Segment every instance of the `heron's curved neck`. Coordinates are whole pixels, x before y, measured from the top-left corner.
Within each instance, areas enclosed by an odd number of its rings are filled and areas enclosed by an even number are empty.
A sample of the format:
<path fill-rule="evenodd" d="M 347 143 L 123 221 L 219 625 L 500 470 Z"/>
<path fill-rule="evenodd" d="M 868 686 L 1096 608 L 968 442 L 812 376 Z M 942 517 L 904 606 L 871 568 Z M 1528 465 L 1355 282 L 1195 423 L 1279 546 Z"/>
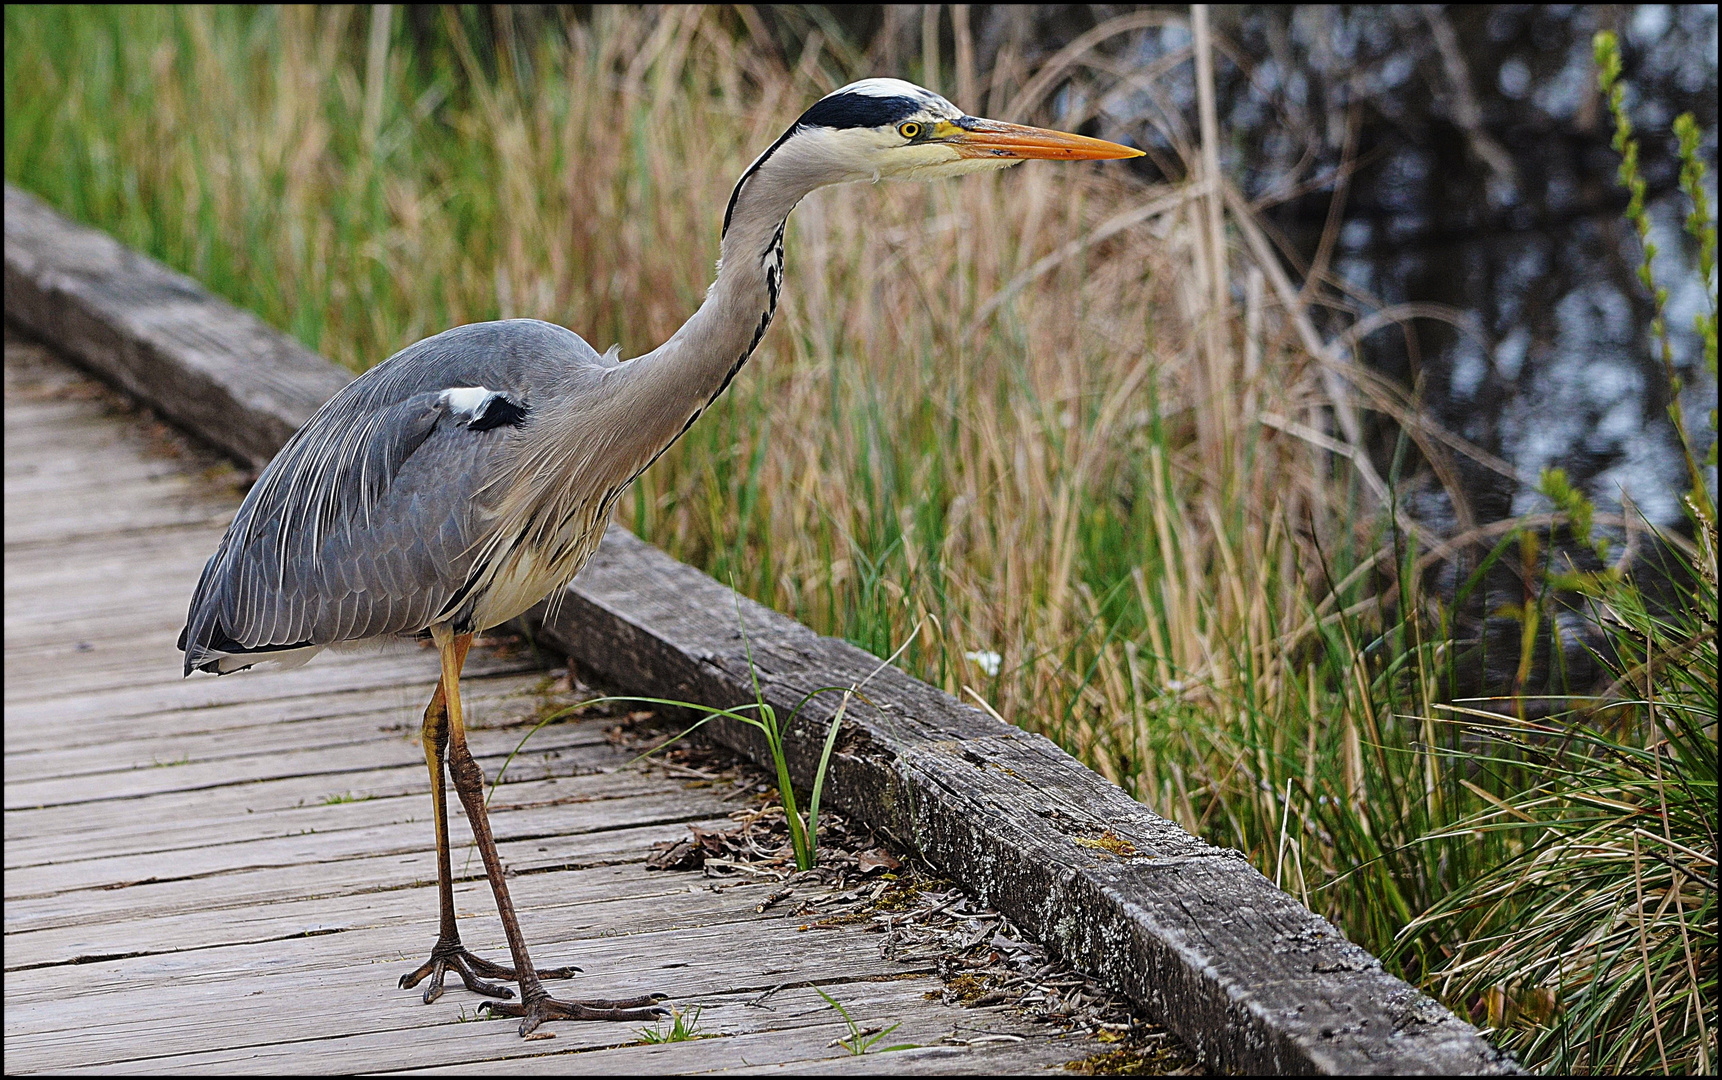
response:
<path fill-rule="evenodd" d="M 787 216 L 804 195 L 818 185 L 777 164 L 768 152 L 739 182 L 727 212 L 717 276 L 699 308 L 665 344 L 625 364 L 633 382 L 652 398 L 654 415 L 673 427 L 657 434 L 666 447 L 722 392 L 758 346 L 776 311 L 782 286 L 784 262 L 784 232 Z"/>

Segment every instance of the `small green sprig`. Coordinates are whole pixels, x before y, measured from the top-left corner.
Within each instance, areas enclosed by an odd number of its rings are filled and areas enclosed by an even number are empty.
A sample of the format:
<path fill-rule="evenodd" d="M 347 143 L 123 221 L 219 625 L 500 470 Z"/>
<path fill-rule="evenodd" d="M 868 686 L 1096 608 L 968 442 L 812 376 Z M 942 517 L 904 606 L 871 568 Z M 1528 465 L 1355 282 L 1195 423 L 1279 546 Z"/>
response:
<path fill-rule="evenodd" d="M 643 1028 L 639 1031 L 641 1044 L 651 1045 L 696 1040 L 713 1036 L 697 1032 L 697 1026 L 704 1007 L 696 1005 L 686 1010 L 672 1009 L 669 1028 L 665 1029 L 665 1021 L 661 1019 L 654 1028 Z"/>
<path fill-rule="evenodd" d="M 1714 526 L 1716 513 L 1703 472 L 1694 454 L 1679 402 L 1684 382 L 1675 370 L 1665 318 L 1668 291 L 1654 283 L 1652 265 L 1658 250 L 1649 237 L 1650 219 L 1645 207 L 1646 184 L 1639 170 L 1639 146 L 1624 101 L 1625 84 L 1621 79 L 1622 64 L 1618 38 L 1612 31 L 1600 31 L 1593 39 L 1599 86 L 1606 97 L 1614 123 L 1613 147 L 1623 155 L 1617 176 L 1630 195 L 1625 216 L 1640 237 L 1643 255 L 1636 275 L 1653 298 L 1654 310 L 1651 327 L 1669 381 L 1671 400 L 1667 409 L 1682 447 L 1692 485 L 1687 499 L 1707 530 Z M 1715 227 L 1701 186 L 1705 168 L 1697 155 L 1699 137 L 1696 122 L 1686 113 L 1675 121 L 1674 130 L 1680 142 L 1682 164 L 1681 185 L 1695 205 L 1685 226 L 1700 242 L 1700 267 L 1710 299 L 1710 313 L 1700 318 L 1696 328 L 1704 340 L 1707 367 L 1716 372 L 1716 295 L 1711 276 L 1715 251 Z M 1713 443 L 1706 462 L 1714 464 L 1717 451 Z M 1711 422 L 1715 431 L 1716 413 L 1712 409 Z"/>
<path fill-rule="evenodd" d="M 1605 565 L 1601 571 L 1587 572 L 1573 570 L 1557 572 L 1550 566 L 1549 584 L 1556 589 L 1595 595 L 1604 582 L 1618 580 L 1619 571 L 1607 566 L 1610 544 L 1608 537 L 1593 530 L 1594 504 L 1582 492 L 1571 485 L 1565 471 L 1560 468 L 1544 468 L 1537 487 L 1567 518 L 1574 539 L 1587 544 Z"/>
<path fill-rule="evenodd" d="M 487 808 L 512 761 L 539 730 L 581 709 L 608 703 L 648 704 L 704 713 L 703 717 L 679 734 L 630 761 L 638 761 L 682 739 L 719 716 L 736 721 L 758 730 L 766 739 L 786 817 L 796 869 L 805 871 L 816 865 L 818 820 L 823 789 L 844 716 L 852 698 L 873 705 L 861 688 L 901 655 L 919 632 L 922 624 L 917 624 L 900 647 L 865 678 L 848 687 L 824 686 L 805 693 L 791 712 L 787 721 L 780 721 L 776 709 L 764 699 L 745 624 L 741 620 L 740 593 L 735 594 L 738 619 L 756 702 L 725 709 L 680 700 L 630 695 L 613 695 L 591 699 L 547 715 L 525 734 L 501 765 L 485 799 Z M 842 694 L 841 702 L 828 724 L 819 760 L 816 767 L 806 817 L 800 813 L 790 774 L 785 737 L 808 704 L 825 694 Z"/>
<path fill-rule="evenodd" d="M 1703 344 L 1706 368 L 1714 378 L 1718 371 L 1718 304 L 1715 274 L 1717 237 L 1716 225 L 1703 184 L 1708 169 L 1699 156 L 1700 131 L 1691 113 L 1683 113 L 1675 120 L 1673 128 L 1678 140 L 1681 164 L 1680 187 L 1693 204 L 1684 227 L 1699 243 L 1699 271 L 1707 287 L 1708 311 L 1695 315 L 1694 328 Z M 1705 463 L 1713 468 L 1718 462 L 1717 440 L 1713 439 Z M 1709 414 L 1712 431 L 1718 430 L 1718 410 L 1713 407 Z"/>
<path fill-rule="evenodd" d="M 859 1056 L 872 1052 L 890 1052 L 919 1048 L 919 1044 L 904 1043 L 875 1049 L 878 1043 L 882 1041 L 900 1026 L 901 1022 L 885 1027 L 862 1028 L 845 1007 L 823 989 L 815 985 L 816 992 L 838 1011 L 848 1031 L 848 1035 L 834 1042 L 854 1056 Z"/>

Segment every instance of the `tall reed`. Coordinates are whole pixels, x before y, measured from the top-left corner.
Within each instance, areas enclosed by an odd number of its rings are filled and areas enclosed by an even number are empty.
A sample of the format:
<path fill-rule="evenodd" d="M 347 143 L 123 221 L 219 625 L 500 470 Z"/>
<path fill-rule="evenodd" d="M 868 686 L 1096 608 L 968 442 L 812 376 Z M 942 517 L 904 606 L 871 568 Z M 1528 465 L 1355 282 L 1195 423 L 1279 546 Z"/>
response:
<path fill-rule="evenodd" d="M 1435 979 L 1446 997 L 1474 1005 L 1481 1019 L 1525 1062 L 1555 1072 L 1715 1072 L 1718 1020 L 1717 526 L 1714 496 L 1716 411 L 1711 410 L 1709 454 L 1693 446 L 1663 317 L 1669 271 L 1651 240 L 1637 143 L 1626 103 L 1616 36 L 1604 31 L 1595 40 L 1599 84 L 1613 115 L 1620 181 L 1631 193 L 1626 216 L 1642 246 L 1639 279 L 1656 306 L 1651 328 L 1676 396 L 1669 409 L 1688 472 L 1685 503 L 1695 544 L 1668 537 L 1648 557 L 1611 556 L 1609 537 L 1593 530 L 1594 509 L 1558 469 L 1546 471 L 1541 486 L 1592 570 L 1551 557 L 1538 580 L 1542 594 L 1521 604 L 1518 616 L 1528 629 L 1566 604 L 1576 606 L 1599 631 L 1598 650 L 1612 681 L 1598 694 L 1569 698 L 1542 720 L 1528 720 L 1522 696 L 1516 714 L 1447 705 L 1444 721 L 1466 737 L 1441 766 L 1451 775 L 1474 774 L 1491 790 L 1462 779 L 1489 803 L 1423 838 L 1431 849 L 1474 843 L 1495 852 L 1400 933 L 1400 944 L 1446 952 Z M 1695 120 L 1686 114 L 1673 124 L 1681 155 L 1681 186 L 1692 206 L 1686 221 L 1709 302 L 1695 326 L 1712 379 L 1717 367 L 1716 235 Z"/>

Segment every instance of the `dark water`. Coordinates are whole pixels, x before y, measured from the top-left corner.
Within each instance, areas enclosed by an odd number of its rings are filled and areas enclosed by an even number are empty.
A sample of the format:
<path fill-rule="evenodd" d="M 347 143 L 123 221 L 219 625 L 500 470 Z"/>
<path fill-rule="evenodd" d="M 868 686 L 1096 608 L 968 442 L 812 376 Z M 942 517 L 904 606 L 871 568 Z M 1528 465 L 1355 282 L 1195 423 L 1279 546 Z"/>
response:
<path fill-rule="evenodd" d="M 1380 156 L 1356 177 L 1340 229 L 1335 269 L 1348 285 L 1385 303 L 1432 300 L 1462 311 L 1481 333 L 1475 338 L 1429 320 L 1417 323 L 1414 347 L 1396 330 L 1377 333 L 1364 350 L 1366 362 L 1409 383 L 1420 375 L 1427 404 L 1449 427 L 1534 476 L 1546 465 L 1562 465 L 1606 508 L 1628 498 L 1651 522 L 1668 527 L 1682 520 L 1676 497 L 1687 484 L 1667 412 L 1669 381 L 1650 339 L 1651 303 L 1634 277 L 1640 246 L 1619 215 L 1626 199 L 1613 178 L 1619 158 L 1609 145 L 1611 125 L 1595 87 L 1590 37 L 1604 20 L 1596 8 L 1455 8 L 1443 14 L 1461 69 L 1448 64 L 1428 14 L 1416 9 L 1323 9 L 1295 13 L 1277 30 L 1263 25 L 1261 46 L 1278 32 L 1307 45 L 1328 89 L 1340 74 L 1363 92 L 1286 94 L 1327 144 L 1346 135 L 1330 130 L 1339 110 L 1359 109 L 1357 154 Z M 1708 304 L 1681 221 L 1686 209 L 1669 123 L 1681 111 L 1693 111 L 1708 136 L 1707 155 L 1716 156 L 1716 9 L 1646 7 L 1619 13 L 1654 220 L 1676 365 L 1692 383 L 1703 370 L 1692 319 Z M 1475 470 L 1466 480 L 1481 521 L 1536 508 L 1541 496 Z M 1328 200 L 1317 195 L 1310 206 L 1279 211 L 1288 231 L 1310 246 Z M 1706 376 L 1689 393 L 1688 430 L 1703 431 L 1716 389 Z M 1474 127 L 1453 88 L 1456 76 L 1470 81 Z M 1275 171 L 1272 166 L 1246 173 L 1265 191 Z M 1322 113 L 1316 107 L 1326 97 L 1342 98 Z"/>
<path fill-rule="evenodd" d="M 1657 281 L 1667 287 L 1675 366 L 1688 382 L 1688 429 L 1705 441 L 1716 384 L 1704 373 L 1692 319 L 1708 305 L 1684 217 L 1671 121 L 1692 111 L 1705 134 L 1703 154 L 1715 169 L 1718 19 L 1716 7 L 1358 6 L 1214 8 L 1213 29 L 1225 40 L 1216 66 L 1223 168 L 1255 200 L 1314 180 L 1313 190 L 1275 202 L 1266 213 L 1307 261 L 1316 255 L 1336 197 L 1331 175 L 1348 158 L 1358 163 L 1338 214 L 1331 271 L 1350 292 L 1358 314 L 1328 319 L 1330 335 L 1372 309 L 1412 301 L 1447 304 L 1477 332 L 1471 336 L 1429 319 L 1377 332 L 1364 343 L 1363 360 L 1406 385 L 1421 384 L 1426 405 L 1451 428 L 1535 478 L 1542 466 L 1561 465 L 1607 509 L 1620 509 L 1622 494 L 1657 526 L 1679 526 L 1685 475 L 1667 416 L 1669 382 L 1650 341 L 1651 303 L 1634 278 L 1640 245 L 1620 217 L 1627 198 L 1616 182 L 1611 120 L 1596 87 L 1591 40 L 1599 28 L 1620 34 L 1658 247 Z M 1156 179 L 1184 175 L 1174 139 L 1197 131 L 1193 64 L 1185 61 L 1154 79 L 1157 91 L 1116 93 L 1087 131 L 1128 139 L 1152 152 L 1139 168 Z M 1122 5 L 1058 5 L 1028 9 L 972 5 L 968 14 L 981 87 L 1001 54 L 1022 56 L 1027 71 L 1087 30 L 1140 8 Z M 1187 29 L 1168 25 L 1123 33 L 1096 48 L 1112 72 L 1079 69 L 1047 102 L 1045 120 L 1078 113 L 1191 45 Z M 905 5 L 870 17 L 851 15 L 848 30 L 876 61 L 894 53 L 912 66 L 922 55 L 921 7 Z M 1542 497 L 1485 471 L 1469 470 L 1465 484 L 1480 522 L 1535 509 Z M 942 90 L 951 91 L 955 44 L 948 11 L 941 20 Z M 1379 449 L 1384 468 L 1392 451 L 1385 429 Z"/>

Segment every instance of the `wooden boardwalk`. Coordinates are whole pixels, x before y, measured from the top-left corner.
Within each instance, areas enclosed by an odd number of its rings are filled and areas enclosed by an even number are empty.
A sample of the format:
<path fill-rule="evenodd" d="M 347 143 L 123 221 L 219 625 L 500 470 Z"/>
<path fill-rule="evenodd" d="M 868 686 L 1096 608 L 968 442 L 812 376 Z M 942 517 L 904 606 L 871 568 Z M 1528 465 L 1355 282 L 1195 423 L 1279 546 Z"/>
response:
<path fill-rule="evenodd" d="M 7 340 L 5 368 L 5 504 L 4 1067 L 6 1072 L 332 1072 L 404 1070 L 578 1072 L 798 1071 L 1040 1072 L 1106 1049 L 1090 1036 L 1063 1036 L 1008 1009 L 946 1006 L 933 964 L 890 961 L 862 923 L 801 933 L 785 908 L 758 913 L 765 886 L 714 888 L 707 877 L 645 869 L 653 843 L 730 825 L 734 788 L 693 784 L 635 766 L 595 719 L 545 727 L 514 762 L 493 803 L 493 824 L 536 961 L 583 965 L 585 975 L 549 988 L 566 996 L 612 996 L 660 989 L 680 1008 L 700 1005 L 699 1040 L 645 1045 L 638 1025 L 551 1023 L 552 1038 L 521 1040 L 512 1022 L 468 1023 L 480 998 L 454 985 L 430 1008 L 395 982 L 429 953 L 437 921 L 429 789 L 416 729 L 437 672 L 435 652 L 407 643 L 365 653 L 327 653 L 299 671 L 182 679 L 175 642 L 195 580 L 238 501 L 201 460 L 165 453 L 147 424 L 35 347 Z M 476 648 L 464 683 L 473 749 L 490 777 L 542 708 L 560 699 L 528 655 Z M 481 866 L 465 844 L 454 851 L 464 941 L 482 955 L 507 956 Z M 850 1031 L 816 984 L 867 1027 L 901 1024 L 886 1040 L 922 1048 L 856 1057 L 830 1044 Z M 451 798 L 451 836 L 469 838 L 458 801 Z"/>

